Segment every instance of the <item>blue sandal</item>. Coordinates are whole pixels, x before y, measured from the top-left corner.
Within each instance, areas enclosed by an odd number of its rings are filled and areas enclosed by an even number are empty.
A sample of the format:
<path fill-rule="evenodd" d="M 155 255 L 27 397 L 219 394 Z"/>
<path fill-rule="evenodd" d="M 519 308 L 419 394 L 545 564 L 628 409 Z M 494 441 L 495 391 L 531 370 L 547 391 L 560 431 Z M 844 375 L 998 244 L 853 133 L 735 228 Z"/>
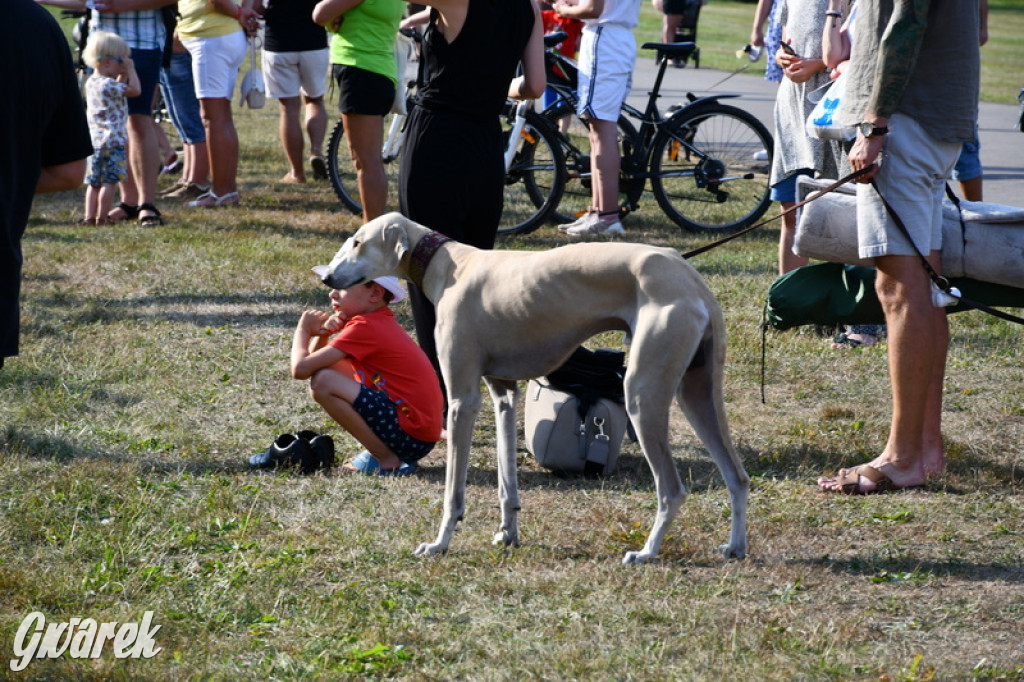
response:
<path fill-rule="evenodd" d="M 393 469 L 382 469 L 377 461 L 369 452 L 364 450 L 352 459 L 345 463 L 342 470 L 345 473 L 361 473 L 367 475 L 394 476 L 407 476 L 413 474 L 418 468 L 417 463 L 403 463 L 400 467 Z"/>

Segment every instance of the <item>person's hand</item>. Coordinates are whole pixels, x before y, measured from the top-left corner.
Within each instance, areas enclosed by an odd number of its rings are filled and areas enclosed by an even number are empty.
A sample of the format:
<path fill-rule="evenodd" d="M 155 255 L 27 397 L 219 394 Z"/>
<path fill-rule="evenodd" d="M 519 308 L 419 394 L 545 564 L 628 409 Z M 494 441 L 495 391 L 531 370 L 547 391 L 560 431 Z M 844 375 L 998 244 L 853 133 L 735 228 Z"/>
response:
<path fill-rule="evenodd" d="M 328 333 L 325 329 L 325 323 L 331 316 L 327 313 L 315 310 L 307 310 L 301 315 L 298 326 L 311 336 L 322 336 Z"/>
<path fill-rule="evenodd" d="M 343 313 L 339 312 L 328 317 L 322 324 L 322 328 L 326 334 L 332 334 L 340 330 L 344 325 L 347 319 Z"/>
<path fill-rule="evenodd" d="M 238 21 L 248 36 L 253 36 L 257 34 L 259 27 L 259 15 L 254 9 L 245 7 L 239 8 Z"/>
<path fill-rule="evenodd" d="M 803 59 L 798 57 L 792 58 L 787 67 L 783 68 L 784 74 L 792 81 L 798 83 L 806 82 L 817 73 L 825 69 L 825 65 L 823 61 L 819 59 Z"/>
<path fill-rule="evenodd" d="M 877 173 L 879 157 L 884 146 L 886 136 L 881 136 L 866 138 L 858 134 L 857 138 L 848 155 L 852 171 L 856 171 L 873 166 L 874 168 L 855 180 L 860 183 L 867 183 Z"/>

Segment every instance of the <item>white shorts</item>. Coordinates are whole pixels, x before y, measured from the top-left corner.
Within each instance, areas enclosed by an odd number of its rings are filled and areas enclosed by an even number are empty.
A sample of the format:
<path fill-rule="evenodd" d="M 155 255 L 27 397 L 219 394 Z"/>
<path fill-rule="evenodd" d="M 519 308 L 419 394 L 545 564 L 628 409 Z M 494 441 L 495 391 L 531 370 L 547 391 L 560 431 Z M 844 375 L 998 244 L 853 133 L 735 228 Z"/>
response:
<path fill-rule="evenodd" d="M 278 53 L 263 50 L 263 73 L 267 96 L 273 98 L 295 98 L 302 94 L 309 98 L 321 98 L 326 90 L 329 61 L 329 50 L 325 48 L 320 50 L 285 52 Z"/>
<path fill-rule="evenodd" d="M 247 54 L 247 41 L 243 31 L 236 32 L 223 36 L 204 38 L 192 38 L 182 41 L 192 57 L 193 78 L 196 97 L 200 99 L 217 98 L 232 99 L 239 70 Z"/>
<path fill-rule="evenodd" d="M 962 143 L 941 141 L 928 134 L 913 118 L 896 113 L 890 120 L 891 133 L 887 134 L 878 173 L 874 177 L 879 190 L 904 224 L 921 254 L 925 255 L 942 249 L 942 207 L 946 183 L 960 153 Z M 859 254 L 863 259 L 886 255 L 916 255 L 913 247 L 889 216 L 876 191 L 870 184 L 858 184 L 857 189 L 857 215 Z"/>
<path fill-rule="evenodd" d="M 620 108 L 630 91 L 636 56 L 636 45 L 632 30 L 616 25 L 605 25 L 592 28 L 586 27 L 583 31 L 578 62 L 579 68 L 578 102 L 577 113 L 580 117 L 609 121 L 617 121 L 620 115 Z"/>

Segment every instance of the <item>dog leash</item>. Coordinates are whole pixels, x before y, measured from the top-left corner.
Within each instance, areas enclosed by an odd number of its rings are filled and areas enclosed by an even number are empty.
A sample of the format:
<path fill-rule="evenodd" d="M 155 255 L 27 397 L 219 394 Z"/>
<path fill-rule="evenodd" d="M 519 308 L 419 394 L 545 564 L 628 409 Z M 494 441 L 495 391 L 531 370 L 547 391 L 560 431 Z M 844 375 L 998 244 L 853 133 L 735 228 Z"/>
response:
<path fill-rule="evenodd" d="M 868 181 L 875 190 L 886 211 L 898 229 L 911 245 L 933 284 L 941 291 L 959 303 L 969 308 L 976 309 L 1004 320 L 1024 325 L 1024 318 L 1019 317 L 964 297 L 956 288 L 952 287 L 948 279 L 938 274 L 918 248 L 902 220 L 882 194 L 873 178 Z M 959 200 L 952 193 L 947 186 L 947 193 L 960 213 L 961 209 Z M 963 224 L 963 219 L 961 214 L 961 224 Z"/>
<path fill-rule="evenodd" d="M 687 259 L 710 250 L 774 221 L 831 192 L 843 185 L 867 173 L 871 166 L 851 173 L 787 209 L 770 218 L 761 221 L 744 229 L 720 239 L 682 254 L 683 259 Z"/>

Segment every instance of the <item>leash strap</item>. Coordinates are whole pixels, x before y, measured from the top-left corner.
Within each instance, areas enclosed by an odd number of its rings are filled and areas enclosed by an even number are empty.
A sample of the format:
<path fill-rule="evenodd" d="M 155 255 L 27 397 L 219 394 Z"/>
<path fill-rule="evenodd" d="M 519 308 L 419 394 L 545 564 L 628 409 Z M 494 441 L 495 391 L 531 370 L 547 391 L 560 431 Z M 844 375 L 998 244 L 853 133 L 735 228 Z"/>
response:
<path fill-rule="evenodd" d="M 414 248 L 410 257 L 408 280 L 421 290 L 426 269 L 436 252 L 446 243 L 455 240 L 436 231 L 431 231 L 420 240 Z"/>
<path fill-rule="evenodd" d="M 821 197 L 828 193 L 868 172 L 869 167 L 853 172 L 831 184 L 827 187 L 809 196 L 804 200 L 770 218 L 761 221 L 740 231 L 718 240 L 684 253 L 681 255 L 685 260 L 717 247 L 778 219 Z"/>
<path fill-rule="evenodd" d="M 931 280 L 939 289 L 956 299 L 962 304 L 970 308 L 976 309 L 1007 321 L 1024 325 L 1024 319 L 975 301 L 965 298 L 958 293 L 954 293 L 948 279 L 938 274 L 918 248 L 901 219 L 882 194 L 873 177 L 869 182 L 878 195 L 886 211 L 898 229 L 911 245 Z M 961 208 L 958 200 L 953 200 L 959 212 Z M 947 195 L 951 193 L 947 184 Z M 961 215 L 961 226 L 963 222 Z"/>

